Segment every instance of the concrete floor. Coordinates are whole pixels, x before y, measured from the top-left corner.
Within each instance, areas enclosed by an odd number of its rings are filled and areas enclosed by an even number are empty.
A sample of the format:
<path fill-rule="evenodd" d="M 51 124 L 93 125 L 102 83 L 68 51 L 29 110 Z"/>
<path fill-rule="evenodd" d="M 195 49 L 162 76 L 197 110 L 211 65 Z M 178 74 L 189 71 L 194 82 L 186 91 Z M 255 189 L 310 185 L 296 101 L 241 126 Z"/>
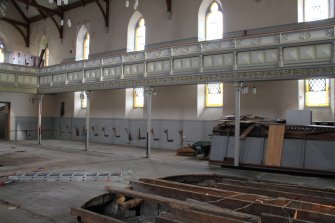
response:
<path fill-rule="evenodd" d="M 83 142 L 79 142 L 55 140 L 44 140 L 40 146 L 34 141 L 28 141 L 14 142 L 0 141 L 0 176 L 17 173 L 36 172 L 115 172 L 132 173 L 132 176 L 125 177 L 122 181 L 114 182 L 45 182 L 13 183 L 0 187 L 0 223 L 21 223 L 78 222 L 70 213 L 70 207 L 79 207 L 91 198 L 105 192 L 104 187 L 108 185 L 126 187 L 130 178 L 135 179 L 142 177 L 160 177 L 172 175 L 208 173 L 213 173 L 243 177 L 253 180 L 257 179 L 278 182 L 284 182 L 316 187 L 325 187 L 335 189 L 335 180 L 331 179 L 310 178 L 250 171 L 245 171 L 234 169 L 227 169 L 216 166 L 210 166 L 207 161 L 197 160 L 192 157 L 183 157 L 175 156 L 175 151 L 157 149 L 153 149 L 151 159 L 145 159 L 145 148 L 120 146 L 92 143 L 89 151 L 83 151 L 84 146 Z"/>

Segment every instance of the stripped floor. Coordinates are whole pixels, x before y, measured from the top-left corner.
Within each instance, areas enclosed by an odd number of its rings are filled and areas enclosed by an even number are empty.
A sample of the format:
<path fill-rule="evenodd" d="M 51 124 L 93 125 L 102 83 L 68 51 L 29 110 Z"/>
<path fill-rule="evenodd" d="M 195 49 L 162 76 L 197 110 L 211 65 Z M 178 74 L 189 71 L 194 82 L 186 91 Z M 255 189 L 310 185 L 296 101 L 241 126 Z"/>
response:
<path fill-rule="evenodd" d="M 141 178 L 154 178 L 185 174 L 218 174 L 243 178 L 252 180 L 291 183 L 309 187 L 328 188 L 334 188 L 335 180 L 331 179 L 312 178 L 248 171 L 233 169 L 227 169 L 216 166 L 210 166 L 207 161 L 197 160 L 192 157 L 179 157 L 174 155 L 176 151 L 153 149 L 151 159 L 145 159 L 145 148 L 126 146 L 120 146 L 92 143 L 89 151 L 83 151 L 84 147 L 83 142 L 79 142 L 56 140 L 45 140 L 41 145 L 37 145 L 36 141 L 9 142 L 5 141 L 0 141 L 0 174 L 2 181 L 6 176 L 21 173 L 82 172 L 91 172 L 130 173 L 132 177 L 127 177 L 113 181 L 64 181 L 52 182 L 48 181 L 18 182 L 7 184 L 0 187 L 0 222 L 12 223 L 31 222 L 77 222 L 76 218 L 70 213 L 71 207 L 79 207 L 91 198 L 106 192 L 105 186 L 114 187 L 112 186 L 124 187 L 128 186 L 130 180 L 136 181 Z"/>

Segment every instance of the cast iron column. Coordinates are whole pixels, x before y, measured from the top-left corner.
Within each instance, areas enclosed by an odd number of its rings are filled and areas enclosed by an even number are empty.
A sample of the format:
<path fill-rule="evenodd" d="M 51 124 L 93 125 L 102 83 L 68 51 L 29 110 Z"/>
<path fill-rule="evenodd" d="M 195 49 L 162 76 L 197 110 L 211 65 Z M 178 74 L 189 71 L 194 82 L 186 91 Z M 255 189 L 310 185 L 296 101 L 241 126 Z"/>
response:
<path fill-rule="evenodd" d="M 235 138 L 234 136 L 235 141 L 234 158 L 234 166 L 237 167 L 239 166 L 240 156 L 240 96 L 242 84 L 241 82 L 236 82 L 234 83 L 235 91 Z"/>
<path fill-rule="evenodd" d="M 145 88 L 146 102 L 146 109 L 147 127 L 147 145 L 146 158 L 150 158 L 151 146 L 151 136 L 150 132 L 151 126 L 151 106 L 152 100 L 153 88 L 149 87 L 147 88 Z"/>
<path fill-rule="evenodd" d="M 42 132 L 41 126 L 42 110 L 42 105 L 43 93 L 42 95 L 38 95 L 38 144 L 41 144 Z"/>
<path fill-rule="evenodd" d="M 85 91 L 86 95 L 87 104 L 86 113 L 86 121 L 85 128 L 86 136 L 85 147 L 85 151 L 88 151 L 89 145 L 89 131 L 90 127 L 89 129 L 90 121 L 90 99 L 91 91 Z"/>

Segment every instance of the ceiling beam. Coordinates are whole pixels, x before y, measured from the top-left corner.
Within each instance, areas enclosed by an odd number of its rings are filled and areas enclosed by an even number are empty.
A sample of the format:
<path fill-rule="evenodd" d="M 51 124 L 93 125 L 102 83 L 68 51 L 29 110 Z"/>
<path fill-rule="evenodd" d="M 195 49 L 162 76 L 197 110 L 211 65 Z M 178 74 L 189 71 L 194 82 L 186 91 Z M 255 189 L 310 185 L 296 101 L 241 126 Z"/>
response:
<path fill-rule="evenodd" d="M 37 9 L 43 10 L 44 12 L 48 12 L 50 14 L 54 15 L 56 14 L 60 16 L 62 12 L 58 7 L 57 10 L 49 8 L 42 6 L 35 2 L 37 1 L 33 0 L 13 0 L 15 1 L 23 3 L 27 5 L 27 6 L 31 6 Z"/>
<path fill-rule="evenodd" d="M 95 0 L 95 1 L 99 8 L 103 16 L 105 22 L 105 26 L 108 27 L 109 25 L 109 0 L 106 0 L 105 3 L 105 8 L 104 10 L 99 0 Z"/>
<path fill-rule="evenodd" d="M 166 0 L 167 10 L 168 13 L 171 13 L 172 11 L 172 0 Z"/>
<path fill-rule="evenodd" d="M 26 23 L 22 23 L 22 22 L 7 18 L 1 18 L 2 21 L 6 22 L 16 28 L 23 38 L 25 42 L 27 48 L 28 46 L 29 48 L 30 38 L 30 23 L 24 24 Z M 26 34 L 24 33 L 20 27 L 20 26 L 26 29 Z"/>
<path fill-rule="evenodd" d="M 94 0 L 82 0 L 82 1 L 78 1 L 71 4 L 66 5 L 61 7 L 63 12 L 63 13 L 67 11 L 75 9 L 83 6 L 83 1 L 85 2 L 85 5 L 96 1 Z M 40 15 L 32 17 L 28 20 L 31 22 L 35 22 L 38 21 L 42 19 L 42 16 Z M 51 15 L 55 15 L 55 13 L 50 13 Z M 23 0 L 18 0 L 21 1 Z"/>
<path fill-rule="evenodd" d="M 18 5 L 16 1 L 12 1 L 13 4 L 16 9 L 25 21 L 27 23 L 29 23 L 29 21 L 25 14 L 24 13 Z"/>

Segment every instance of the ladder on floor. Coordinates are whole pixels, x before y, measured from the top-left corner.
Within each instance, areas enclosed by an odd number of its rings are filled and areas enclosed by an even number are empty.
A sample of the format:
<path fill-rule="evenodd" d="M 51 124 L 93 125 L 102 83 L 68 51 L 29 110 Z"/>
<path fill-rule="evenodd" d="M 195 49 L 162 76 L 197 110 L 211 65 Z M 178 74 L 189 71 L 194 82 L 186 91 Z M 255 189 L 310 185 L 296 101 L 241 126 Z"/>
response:
<path fill-rule="evenodd" d="M 75 181 L 79 182 L 90 181 L 116 182 L 120 182 L 125 180 L 129 180 L 132 176 L 132 172 L 128 171 L 127 173 L 117 172 L 118 173 L 102 172 L 99 173 L 95 172 L 60 172 L 44 173 L 38 172 L 40 173 L 16 173 L 15 175 L 7 177 L 9 180 L 13 180 L 16 182 L 31 182 L 35 181 L 44 182 L 68 182 Z"/>

